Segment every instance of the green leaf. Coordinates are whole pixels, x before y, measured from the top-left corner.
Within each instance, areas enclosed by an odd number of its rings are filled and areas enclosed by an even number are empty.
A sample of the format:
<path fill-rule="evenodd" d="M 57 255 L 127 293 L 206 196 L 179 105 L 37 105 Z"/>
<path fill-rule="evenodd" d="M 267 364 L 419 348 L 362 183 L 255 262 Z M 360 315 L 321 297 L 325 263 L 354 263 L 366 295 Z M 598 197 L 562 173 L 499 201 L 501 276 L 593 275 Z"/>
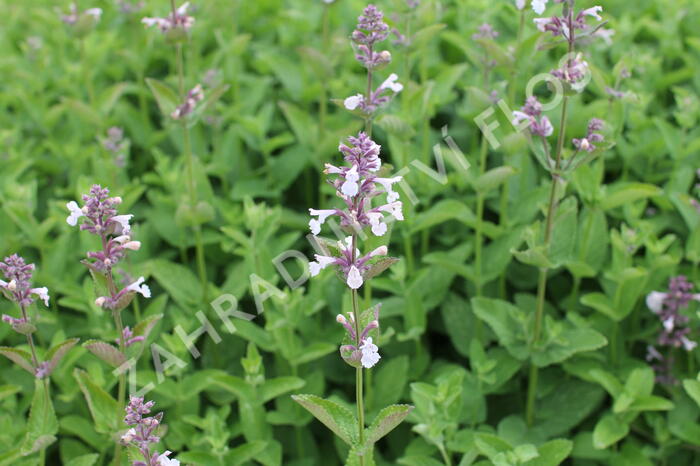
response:
<path fill-rule="evenodd" d="M 683 386 L 685 390 L 695 402 L 700 407 L 700 381 L 691 379 L 687 379 L 683 381 Z"/>
<path fill-rule="evenodd" d="M 602 293 L 596 292 L 583 295 L 580 300 L 583 305 L 590 307 L 602 313 L 612 319 L 617 321 L 617 313 L 608 297 Z"/>
<path fill-rule="evenodd" d="M 353 446 L 350 450 L 346 461 L 345 466 L 375 466 L 376 464 L 373 458 L 373 452 L 371 448 L 363 450 L 361 450 L 359 446 Z M 360 455 L 362 455 L 362 462 L 360 462 Z"/>
<path fill-rule="evenodd" d="M 292 399 L 301 405 L 345 442 L 350 445 L 357 444 L 358 426 L 357 421 L 351 412 L 345 408 L 334 402 L 314 395 L 303 394 L 301 395 L 293 395 Z"/>
<path fill-rule="evenodd" d="M 279 101 L 278 104 L 282 111 L 290 127 L 296 136 L 299 143 L 307 148 L 312 146 L 316 139 L 316 123 L 308 112 L 303 111 L 293 104 L 285 101 Z"/>
<path fill-rule="evenodd" d="M 564 331 L 542 349 L 538 349 L 534 351 L 532 357 L 533 363 L 539 367 L 543 367 L 564 361 L 577 353 L 592 351 L 601 348 L 607 344 L 607 339 L 601 334 L 593 329 L 585 328 L 571 328 Z"/>
<path fill-rule="evenodd" d="M 30 409 L 26 435 L 21 449 L 24 456 L 28 455 L 41 450 L 45 448 L 56 440 L 55 434 L 58 434 L 58 423 L 50 396 L 47 390 L 47 384 L 45 380 L 39 379 L 35 379 L 34 395 Z"/>
<path fill-rule="evenodd" d="M 504 183 L 509 177 L 513 176 L 516 172 L 515 168 L 508 166 L 503 166 L 494 168 L 479 176 L 474 182 L 474 186 L 475 190 L 482 193 L 486 193 Z"/>
<path fill-rule="evenodd" d="M 286 376 L 267 380 L 264 383 L 261 388 L 261 396 L 263 402 L 267 402 L 290 391 L 302 388 L 306 383 L 303 379 L 296 377 Z"/>
<path fill-rule="evenodd" d="M 150 269 L 153 276 L 178 304 L 186 309 L 190 309 L 190 306 L 200 302 L 202 292 L 199 280 L 193 272 L 185 266 L 161 259 L 156 259 L 150 263 Z"/>
<path fill-rule="evenodd" d="M 45 356 L 45 360 L 49 362 L 47 372 L 47 376 L 51 374 L 55 369 L 62 358 L 66 355 L 69 350 L 79 342 L 79 338 L 71 338 L 60 343 L 54 346 L 47 352 Z"/>
<path fill-rule="evenodd" d="M 99 454 L 88 454 L 80 456 L 73 458 L 66 463 L 66 466 L 93 466 L 99 458 Z"/>
<path fill-rule="evenodd" d="M 252 387 L 241 378 L 227 374 L 222 371 L 211 376 L 211 382 L 216 385 L 235 395 L 239 399 L 252 400 L 254 397 L 254 393 Z"/>
<path fill-rule="evenodd" d="M 562 439 L 555 439 L 544 444 L 538 447 L 539 456 L 525 463 L 524 466 L 556 466 L 562 463 L 570 454 L 573 448 L 573 441 Z"/>
<path fill-rule="evenodd" d="M 643 183 L 618 183 L 610 188 L 601 201 L 600 205 L 603 210 L 610 210 L 623 205 L 647 198 L 661 195 L 663 190 L 657 186 Z"/>
<path fill-rule="evenodd" d="M 225 455 L 226 465 L 237 466 L 245 464 L 249 462 L 267 448 L 269 443 L 264 441 L 253 441 L 234 448 Z M 178 455 L 178 459 L 183 461 L 185 460 Z"/>
<path fill-rule="evenodd" d="M 474 437 L 475 444 L 480 453 L 486 456 L 493 461 L 493 459 L 501 453 L 512 451 L 512 446 L 506 441 L 496 435 L 485 433 L 477 433 Z"/>
<path fill-rule="evenodd" d="M 407 405 L 391 405 L 381 410 L 368 429 L 367 434 L 366 442 L 371 443 L 375 443 L 380 439 L 386 435 L 403 421 L 413 409 L 413 406 Z"/>
<path fill-rule="evenodd" d="M 628 434 L 629 430 L 628 424 L 623 422 L 615 415 L 608 414 L 599 420 L 594 429 L 593 436 L 593 442 L 596 449 L 604 449 L 614 444 L 623 438 Z"/>
<path fill-rule="evenodd" d="M 90 340 L 85 342 L 82 346 L 89 350 L 93 354 L 113 367 L 118 367 L 126 362 L 126 358 L 114 345 L 97 340 Z"/>
<path fill-rule="evenodd" d="M 18 385 L 11 385 L 7 384 L 9 385 L 1 385 L 0 388 L 0 401 L 8 397 L 20 392 L 22 389 L 22 387 Z"/>
<path fill-rule="evenodd" d="M 150 78 L 146 78 L 146 83 L 152 92 L 161 111 L 166 118 L 170 118 L 171 113 L 176 109 L 180 102 L 178 97 L 174 90 L 164 83 L 156 79 Z"/>
<path fill-rule="evenodd" d="M 113 433 L 118 430 L 117 421 L 117 401 L 101 387 L 94 383 L 87 372 L 77 368 L 72 372 L 85 398 L 94 422 L 96 431 L 102 433 Z"/>
<path fill-rule="evenodd" d="M 506 301 L 487 298 L 473 298 L 471 301 L 472 307 L 476 316 L 488 324 L 496 334 L 501 345 L 505 346 L 511 354 L 511 355 L 520 360 L 528 359 L 529 353 L 525 333 L 525 323 L 527 319 L 524 312 Z"/>
<path fill-rule="evenodd" d="M 17 349 L 10 347 L 0 347 L 0 354 L 6 357 L 31 374 L 34 375 L 34 369 L 32 365 L 31 359 L 31 355 L 27 352 L 23 350 Z"/>

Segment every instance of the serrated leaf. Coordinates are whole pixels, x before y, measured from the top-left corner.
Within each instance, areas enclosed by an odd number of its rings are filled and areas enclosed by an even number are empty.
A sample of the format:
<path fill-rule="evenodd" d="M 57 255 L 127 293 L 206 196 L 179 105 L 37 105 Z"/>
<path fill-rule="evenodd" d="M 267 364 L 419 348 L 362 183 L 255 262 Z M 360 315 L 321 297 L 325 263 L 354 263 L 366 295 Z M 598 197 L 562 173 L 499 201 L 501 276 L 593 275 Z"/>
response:
<path fill-rule="evenodd" d="M 293 395 L 292 399 L 298 403 L 306 409 L 347 444 L 352 445 L 357 444 L 358 426 L 357 421 L 352 413 L 347 409 L 332 401 L 313 395 L 304 394 L 300 395 Z"/>
<path fill-rule="evenodd" d="M 78 343 L 80 339 L 78 338 L 72 338 L 58 344 L 53 347 L 47 352 L 45 356 L 45 360 L 48 361 L 48 367 L 46 371 L 46 376 L 50 375 L 57 366 L 60 361 L 70 349 Z"/>
<path fill-rule="evenodd" d="M 81 345 L 84 347 L 96 356 L 116 368 L 120 366 L 126 362 L 126 357 L 114 346 L 108 343 L 96 340 L 90 340 Z"/>
<path fill-rule="evenodd" d="M 415 407 L 408 405 L 391 405 L 381 410 L 370 426 L 367 432 L 366 442 L 371 443 L 375 443 L 399 425 Z"/>
<path fill-rule="evenodd" d="M 380 274 L 386 270 L 394 264 L 400 260 L 394 257 L 384 257 L 371 264 L 369 269 L 364 275 L 364 279 L 368 280 Z"/>
<path fill-rule="evenodd" d="M 34 375 L 34 369 L 32 365 L 31 359 L 31 355 L 26 351 L 10 347 L 0 347 L 0 353 L 31 374 Z"/>
<path fill-rule="evenodd" d="M 45 448 L 56 440 L 55 434 L 58 432 L 58 423 L 50 396 L 47 390 L 48 384 L 45 380 L 39 379 L 35 379 L 34 393 L 30 410 L 26 435 L 21 449 L 24 456 L 29 455 Z"/>
<path fill-rule="evenodd" d="M 112 433 L 117 431 L 117 401 L 101 387 L 94 383 L 87 372 L 77 368 L 72 372 L 84 396 L 93 419 L 96 431 L 102 433 Z"/>
<path fill-rule="evenodd" d="M 179 104 L 179 99 L 175 91 L 166 84 L 156 79 L 150 78 L 145 78 L 146 82 L 151 91 L 152 92 L 161 111 L 164 116 L 169 118 L 172 112 L 176 109 Z"/>

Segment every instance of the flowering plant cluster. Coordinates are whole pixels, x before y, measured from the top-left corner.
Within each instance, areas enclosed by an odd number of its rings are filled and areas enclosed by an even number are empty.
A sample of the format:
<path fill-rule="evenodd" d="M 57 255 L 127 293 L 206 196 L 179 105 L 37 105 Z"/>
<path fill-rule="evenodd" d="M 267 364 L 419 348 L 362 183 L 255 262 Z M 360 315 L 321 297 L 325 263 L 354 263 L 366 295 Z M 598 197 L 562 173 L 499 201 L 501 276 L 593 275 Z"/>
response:
<path fill-rule="evenodd" d="M 356 59 L 367 69 L 368 75 L 367 90 L 365 94 L 356 94 L 345 99 L 344 104 L 348 110 L 358 110 L 368 119 L 374 115 L 378 108 L 388 103 L 395 95 L 403 90 L 403 85 L 397 81 L 399 77 L 393 73 L 374 90 L 372 88 L 372 80 L 373 72 L 391 62 L 391 55 L 388 50 L 376 51 L 377 43 L 384 41 L 389 36 L 389 26 L 383 21 L 383 13 L 375 6 L 370 4 L 364 9 L 363 14 L 359 16 L 357 26 L 350 37 L 357 48 Z"/>
<path fill-rule="evenodd" d="M 190 5 L 189 2 L 186 2 L 178 8 L 168 14 L 165 18 L 157 17 L 145 17 L 140 21 L 147 27 L 157 27 L 163 34 L 167 34 L 175 30 L 181 30 L 188 32 L 193 26 L 195 21 L 194 17 L 187 15 L 187 11 Z"/>
<path fill-rule="evenodd" d="M 687 307 L 692 300 L 700 301 L 700 293 L 692 293 L 693 285 L 683 275 L 670 278 L 667 292 L 653 291 L 647 295 L 646 300 L 647 306 L 651 312 L 657 315 L 662 325 L 662 329 L 656 342 L 660 347 L 671 348 L 682 348 L 688 352 L 692 351 L 698 344 L 689 338 L 690 330 L 688 317 L 680 312 Z M 652 366 L 656 373 L 657 381 L 666 384 L 673 384 L 677 382 L 671 373 L 674 358 L 670 353 L 665 356 L 652 345 L 648 345 L 647 350 L 647 361 L 653 361 Z"/>
<path fill-rule="evenodd" d="M 98 297 L 95 302 L 97 306 L 110 310 L 120 310 L 127 306 L 137 293 L 149 299 L 151 295 L 149 287 L 144 284 L 145 279 L 142 277 L 118 290 L 113 279 L 113 271 L 115 267 L 124 257 L 127 252 L 140 249 L 141 243 L 132 239 L 130 221 L 133 215 L 117 215 L 117 207 L 123 200 L 119 197 L 109 197 L 109 190 L 98 185 L 93 185 L 88 194 L 83 195 L 84 206 L 80 207 L 75 201 L 71 201 L 66 205 L 70 213 L 66 220 L 69 225 L 76 226 L 80 218 L 85 217 L 85 221 L 80 226 L 80 230 L 86 231 L 100 238 L 102 250 L 87 252 L 87 260 L 82 262 L 94 273 L 103 274 L 108 282 L 108 295 Z"/>
<path fill-rule="evenodd" d="M 180 466 L 180 461 L 173 458 L 169 458 L 171 451 L 166 451 L 160 455 L 157 451 L 151 451 L 152 445 L 159 442 L 160 438 L 157 434 L 163 418 L 163 412 L 159 413 L 154 416 L 148 416 L 155 403 L 152 401 L 144 402 L 144 398 L 132 396 L 126 408 L 126 415 L 123 420 L 130 428 L 122 435 L 120 440 L 123 445 L 136 447 L 146 461 L 134 460 L 131 466 Z"/>

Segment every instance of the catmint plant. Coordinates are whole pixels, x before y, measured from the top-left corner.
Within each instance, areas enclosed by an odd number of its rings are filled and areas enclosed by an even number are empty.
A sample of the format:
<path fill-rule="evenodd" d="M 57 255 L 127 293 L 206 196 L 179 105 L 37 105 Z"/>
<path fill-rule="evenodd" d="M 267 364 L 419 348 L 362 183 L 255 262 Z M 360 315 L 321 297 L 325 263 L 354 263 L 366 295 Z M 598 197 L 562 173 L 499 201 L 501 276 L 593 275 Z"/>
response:
<path fill-rule="evenodd" d="M 34 376 L 35 380 L 35 392 L 31 407 L 31 417 L 35 419 L 43 419 L 43 425 L 37 426 L 30 420 L 28 424 L 26 438 L 22 450 L 25 455 L 40 449 L 39 465 L 44 466 L 46 448 L 51 442 L 43 443 L 38 440 L 43 436 L 52 436 L 56 434 L 57 428 L 53 424 L 54 417 L 53 408 L 49 394 L 49 377 L 56 368 L 60 361 L 79 340 L 79 338 L 71 338 L 56 345 L 44 353 L 44 357 L 40 358 L 38 349 L 33 335 L 38 330 L 32 317 L 30 311 L 36 300 L 40 300 L 45 306 L 49 307 L 50 296 L 47 287 L 32 288 L 31 283 L 35 265 L 27 262 L 19 255 L 13 254 L 0 261 L 0 269 L 5 279 L 0 279 L 0 292 L 8 299 L 16 304 L 19 311 L 18 318 L 3 313 L 2 321 L 10 325 L 16 333 L 24 335 L 30 351 L 11 347 L 0 347 L 0 353 Z"/>
<path fill-rule="evenodd" d="M 144 398 L 132 396 L 125 409 L 126 413 L 124 418 L 124 422 L 129 428 L 121 437 L 120 442 L 125 446 L 135 448 L 145 461 L 137 460 L 133 460 L 132 466 L 180 466 L 180 461 L 174 458 L 170 458 L 171 452 L 167 451 L 161 454 L 152 448 L 152 444 L 156 444 L 160 442 L 159 431 L 163 417 L 162 411 L 154 416 L 148 416 L 156 402 L 150 401 L 144 402 Z"/>
<path fill-rule="evenodd" d="M 150 324 L 140 324 L 139 331 L 136 335 L 127 327 L 123 325 L 122 311 L 129 305 L 138 293 L 147 298 L 151 297 L 150 289 L 145 283 L 144 276 L 121 287 L 115 278 L 116 267 L 129 251 L 138 251 L 142 243 L 133 239 L 130 222 L 134 215 L 128 214 L 119 215 L 117 209 L 122 202 L 121 197 L 109 197 L 109 190 L 98 185 L 93 185 L 88 194 L 82 196 L 84 205 L 80 207 L 75 201 L 70 201 L 66 205 L 70 213 L 66 220 L 69 225 L 77 226 L 80 220 L 84 218 L 79 228 L 99 238 L 101 249 L 87 253 L 87 259 L 81 261 L 88 269 L 103 294 L 95 298 L 95 305 L 111 313 L 117 332 L 118 350 L 106 342 L 92 341 L 85 343 L 86 348 L 105 361 L 117 368 L 127 360 L 127 347 L 139 340 L 134 337 L 145 337 L 150 329 Z M 122 370 L 119 376 L 117 407 L 120 411 L 124 405 L 126 390 L 126 375 Z M 119 464 L 121 450 L 118 442 L 115 447 L 115 461 Z"/>
<path fill-rule="evenodd" d="M 184 155 L 186 168 L 185 173 L 187 197 L 181 201 L 176 216 L 178 223 L 191 227 L 194 234 L 196 264 L 202 290 L 202 299 L 207 305 L 207 273 L 202 230 L 202 225 L 214 216 L 213 208 L 208 202 L 198 200 L 197 188 L 195 180 L 195 156 L 192 150 L 190 127 L 198 120 L 199 108 L 205 98 L 205 93 L 200 83 L 187 91 L 185 81 L 184 47 L 188 42 L 190 32 L 196 19 L 188 14 L 189 1 L 176 8 L 175 0 L 171 0 L 171 12 L 165 17 L 144 17 L 141 22 L 147 27 L 156 27 L 164 36 L 167 42 L 174 45 L 177 65 L 177 93 L 175 93 L 165 84 L 153 79 L 146 79 L 156 98 L 161 109 L 166 117 L 178 123 L 182 130 Z M 222 85 L 207 96 L 209 105 L 221 96 L 228 86 Z"/>
<path fill-rule="evenodd" d="M 670 385 L 677 383 L 671 372 L 673 365 L 673 356 L 670 351 L 674 348 L 681 348 L 690 354 L 698 343 L 689 338 L 690 330 L 688 317 L 680 312 L 687 307 L 692 300 L 700 301 L 700 293 L 692 293 L 693 284 L 689 282 L 685 276 L 680 275 L 670 279 L 667 292 L 653 291 L 647 295 L 646 300 L 647 306 L 651 312 L 657 315 L 662 325 L 662 329 L 657 340 L 657 346 L 669 349 L 664 356 L 654 345 L 647 346 L 647 361 L 651 362 L 658 382 Z"/>
<path fill-rule="evenodd" d="M 356 369 L 356 395 L 357 413 L 352 435 L 340 437 L 352 446 L 351 458 L 364 466 L 366 457 L 371 459 L 373 444 L 378 440 L 377 433 L 381 430 L 381 437 L 401 422 L 410 411 L 410 407 L 396 405 L 385 409 L 374 423 L 367 433 L 364 419 L 363 388 L 363 370 L 373 368 L 381 359 L 378 346 L 379 322 L 379 305 L 360 313 L 358 290 L 370 279 L 391 265 L 396 259 L 386 257 L 388 250 L 386 246 L 380 246 L 365 254 L 360 252 L 359 241 L 367 228 L 376 236 L 382 236 L 387 232 L 388 224 L 395 220 L 403 220 L 402 203 L 393 187 L 402 177 L 384 178 L 376 176 L 381 167 L 380 148 L 365 132 L 361 132 L 355 137 L 349 137 L 347 144 L 341 142 L 339 149 L 347 165 L 340 167 L 327 163 L 324 173 L 331 176 L 330 182 L 344 203 L 344 208 L 318 210 L 308 209 L 312 217 L 309 224 L 315 243 L 319 244 L 317 236 L 321 231 L 321 226 L 330 218 L 337 218 L 341 227 L 348 235 L 334 245 L 335 253 L 315 254 L 315 261 L 309 263 L 310 274 L 315 277 L 325 268 L 333 268 L 348 288 L 351 296 L 352 309 L 347 318 L 339 313 L 336 319 L 346 330 L 346 336 L 339 350 L 343 360 Z M 319 412 L 331 401 L 318 399 L 309 395 L 300 395 L 294 399 L 319 418 L 337 434 L 339 430 L 329 424 Z M 373 199 L 386 195 L 385 202 L 373 207 Z"/>
<path fill-rule="evenodd" d="M 565 148 L 568 108 L 571 97 L 583 91 L 590 78 L 589 67 L 582 54 L 576 50 L 581 38 L 590 37 L 600 26 L 589 25 L 588 18 L 601 21 L 602 6 L 575 11 L 575 0 L 554 0 L 562 5 L 562 14 L 558 16 L 535 18 L 534 22 L 540 31 L 551 34 L 556 40 L 563 39 L 569 51 L 558 67 L 550 72 L 563 93 L 560 122 L 556 143 L 553 148 L 548 139 L 555 131 L 548 117 L 544 115 L 542 105 L 535 97 L 529 97 L 521 109 L 513 112 L 513 125 L 522 129 L 527 128 L 530 141 L 543 149 L 534 149 L 541 164 L 551 174 L 551 185 L 541 246 L 545 256 L 544 261 L 534 261 L 522 255 L 518 257 L 525 262 L 539 267 L 538 287 L 533 329 L 529 344 L 531 351 L 540 344 L 545 303 L 548 271 L 556 264 L 556 260 L 551 259 L 549 250 L 553 235 L 554 223 L 560 195 L 558 191 L 564 177 L 579 166 L 593 159 L 604 147 L 595 147 L 604 141 L 602 120 L 591 119 L 584 136 L 572 139 L 573 155 L 565 157 L 572 150 Z M 538 366 L 531 362 L 526 409 L 526 418 L 529 424 L 533 423 L 538 375 Z M 532 7 L 539 14 L 543 13 L 547 2 L 533 0 Z"/>

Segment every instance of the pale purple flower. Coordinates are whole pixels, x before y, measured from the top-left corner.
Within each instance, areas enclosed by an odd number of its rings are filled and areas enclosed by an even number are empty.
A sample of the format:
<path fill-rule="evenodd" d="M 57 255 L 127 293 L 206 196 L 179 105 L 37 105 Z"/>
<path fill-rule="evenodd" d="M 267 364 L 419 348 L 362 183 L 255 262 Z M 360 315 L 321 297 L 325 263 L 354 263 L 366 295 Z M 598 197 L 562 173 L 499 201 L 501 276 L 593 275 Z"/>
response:
<path fill-rule="evenodd" d="M 583 85 L 586 83 L 585 77 L 590 73 L 588 64 L 579 53 L 576 57 L 565 61 L 562 67 L 551 71 L 551 74 L 555 77 L 571 85 L 575 90 L 581 90 Z"/>
<path fill-rule="evenodd" d="M 472 37 L 473 40 L 486 39 L 494 39 L 499 36 L 499 32 L 494 29 L 491 25 L 487 23 L 483 23 L 479 28 L 477 33 L 473 34 Z"/>
<path fill-rule="evenodd" d="M 193 26 L 195 19 L 192 17 L 187 15 L 187 11 L 189 7 L 189 2 L 186 2 L 174 11 L 176 12 L 170 12 L 167 17 L 163 18 L 157 17 L 145 17 L 140 21 L 147 27 L 157 26 L 163 34 L 177 28 L 187 31 Z"/>
<path fill-rule="evenodd" d="M 543 32 L 549 32 L 555 37 L 562 36 L 571 42 L 576 31 L 580 30 L 584 32 L 593 32 L 593 28 L 588 25 L 586 21 L 587 17 L 591 17 L 599 21 L 603 20 L 600 14 L 602 11 L 602 6 L 594 6 L 569 17 L 559 16 L 536 18 L 533 20 L 539 30 Z M 535 11 L 539 14 L 543 13 L 546 0 L 533 0 L 532 4 Z M 608 42 L 612 32 L 606 32 L 598 35 Z M 557 0 L 557 3 L 561 3 L 561 0 Z"/>
<path fill-rule="evenodd" d="M 143 1 L 130 2 L 126 0 L 115 0 L 116 5 L 118 6 L 119 10 L 122 14 L 128 15 L 133 14 L 141 10 L 144 5 Z"/>
<path fill-rule="evenodd" d="M 372 258 L 385 255 L 388 253 L 386 246 L 380 246 L 362 257 L 359 249 L 352 250 L 352 237 L 348 236 L 342 241 L 337 241 L 337 248 L 340 256 L 328 256 L 319 254 L 315 254 L 315 261 L 309 262 L 309 269 L 311 276 L 316 276 L 324 269 L 330 266 L 336 266 L 344 276 L 346 284 L 352 289 L 357 289 L 361 287 L 364 281 L 363 274 L 371 268 L 369 263 Z"/>
<path fill-rule="evenodd" d="M 363 342 L 360 348 L 362 353 L 361 362 L 364 368 L 370 368 L 377 364 L 377 363 L 381 357 L 378 352 L 378 348 L 374 343 L 373 345 L 372 337 L 367 337 Z"/>
<path fill-rule="evenodd" d="M 531 4 L 533 11 L 538 14 L 542 14 L 544 12 L 548 0 L 532 0 Z"/>
<path fill-rule="evenodd" d="M 397 94 L 403 90 L 403 85 L 397 81 L 399 77 L 393 73 L 370 94 L 369 102 L 366 101 L 366 97 L 360 93 L 349 97 L 344 100 L 344 106 L 349 110 L 361 110 L 365 115 L 370 116 L 375 113 L 378 108 L 387 104 Z"/>
<path fill-rule="evenodd" d="M 604 125 L 604 121 L 594 118 L 589 121 L 586 138 L 575 138 L 571 141 L 578 151 L 582 151 L 591 152 L 595 151 L 596 147 L 594 143 L 598 143 L 604 141 L 604 136 L 597 132 L 603 129 Z"/>
<path fill-rule="evenodd" d="M 318 235 L 322 226 L 329 217 L 338 217 L 342 227 L 359 229 L 370 227 L 375 235 L 382 236 L 386 230 L 386 214 L 392 215 L 396 220 L 403 220 L 402 203 L 398 201 L 399 195 L 392 187 L 403 179 L 399 176 L 388 178 L 380 178 L 375 175 L 381 165 L 381 161 L 379 157 L 380 147 L 364 134 L 360 133 L 357 137 L 348 138 L 349 145 L 340 144 L 339 148 L 349 166 L 338 167 L 327 163 L 324 173 L 338 176 L 330 183 L 336 188 L 338 196 L 346 203 L 346 209 L 308 210 L 313 218 L 309 221 L 309 226 L 313 235 Z M 375 207 L 371 206 L 373 199 L 386 193 L 386 203 Z"/>
<path fill-rule="evenodd" d="M 524 9 L 526 5 L 526 1 L 524 0 L 515 0 L 515 4 L 517 9 L 519 10 L 523 10 Z"/>
<path fill-rule="evenodd" d="M 66 24 L 72 26 L 76 25 L 83 17 L 87 17 L 92 19 L 93 21 L 98 22 L 101 18 L 102 12 L 102 8 L 91 8 L 87 9 L 82 12 L 79 11 L 75 3 L 71 3 L 69 7 L 69 13 L 61 16 L 61 20 Z"/>
<path fill-rule="evenodd" d="M 687 351 L 694 349 L 697 343 L 687 338 L 691 331 L 688 326 L 689 318 L 680 312 L 692 301 L 700 301 L 700 294 L 691 293 L 693 286 L 683 275 L 669 279 L 669 290 L 665 292 L 653 291 L 646 296 L 646 304 L 651 311 L 658 316 L 662 326 L 662 331 L 658 339 L 658 345 L 679 348 L 683 348 Z"/>
<path fill-rule="evenodd" d="M 185 98 L 185 101 L 180 105 L 170 114 L 173 119 L 181 119 L 192 113 L 196 107 L 197 103 L 204 99 L 204 93 L 201 85 L 197 84 L 194 88 L 189 91 Z"/>
<path fill-rule="evenodd" d="M 553 132 L 553 127 L 548 117 L 541 115 L 542 111 L 542 107 L 536 97 L 532 96 L 526 100 L 525 104 L 520 111 L 513 111 L 513 117 L 512 122 L 513 126 L 519 126 L 521 122 L 527 122 L 527 126 L 532 134 L 541 137 L 549 137 Z"/>
<path fill-rule="evenodd" d="M 356 29 L 352 33 L 351 37 L 357 48 L 356 59 L 368 69 L 372 69 L 390 62 L 391 56 L 388 51 L 375 51 L 374 46 L 379 42 L 383 41 L 388 37 L 389 31 L 388 25 L 384 22 L 382 12 L 375 7 L 374 5 L 370 4 L 363 10 L 363 14 L 359 16 Z"/>
<path fill-rule="evenodd" d="M 47 287 L 35 288 L 31 288 L 30 282 L 35 268 L 34 264 L 27 264 L 23 258 L 16 254 L 14 254 L 5 258 L 0 264 L 0 270 L 8 281 L 0 280 L 0 289 L 7 298 L 19 304 L 21 308 L 25 308 L 32 304 L 36 298 L 41 299 L 48 308 L 49 304 L 49 296 Z M 27 323 L 26 319 L 19 320 L 3 316 L 3 320 L 14 325 L 17 323 Z"/>
<path fill-rule="evenodd" d="M 122 335 L 122 339 L 124 342 L 126 348 L 136 343 L 141 342 L 145 340 L 145 336 L 134 336 L 132 329 L 128 326 L 123 328 Z M 114 339 L 118 345 L 120 342 L 120 338 Z"/>
<path fill-rule="evenodd" d="M 355 318 L 353 313 L 348 313 L 349 320 L 345 318 L 342 314 L 337 314 L 336 321 L 342 325 L 345 329 L 349 340 L 355 343 L 341 346 L 340 350 L 342 358 L 352 365 L 359 367 L 371 368 L 379 361 L 380 357 L 377 345 L 373 342 L 373 338 L 368 333 L 379 328 L 379 314 L 380 306 L 378 305 L 373 308 L 374 315 L 374 319 L 364 326 L 359 336 L 355 331 Z"/>
<path fill-rule="evenodd" d="M 149 401 L 145 403 L 143 398 L 132 396 L 126 408 L 126 415 L 123 421 L 130 427 L 121 437 L 121 444 L 128 446 L 132 446 L 138 449 L 145 461 L 133 461 L 132 466 L 179 466 L 180 462 L 173 458 L 169 458 L 171 452 L 167 451 L 160 455 L 157 451 L 152 451 L 152 445 L 159 442 L 160 438 L 157 434 L 158 429 L 161 424 L 163 416 L 162 412 L 152 416 L 147 416 L 154 405 L 154 401 Z"/>

